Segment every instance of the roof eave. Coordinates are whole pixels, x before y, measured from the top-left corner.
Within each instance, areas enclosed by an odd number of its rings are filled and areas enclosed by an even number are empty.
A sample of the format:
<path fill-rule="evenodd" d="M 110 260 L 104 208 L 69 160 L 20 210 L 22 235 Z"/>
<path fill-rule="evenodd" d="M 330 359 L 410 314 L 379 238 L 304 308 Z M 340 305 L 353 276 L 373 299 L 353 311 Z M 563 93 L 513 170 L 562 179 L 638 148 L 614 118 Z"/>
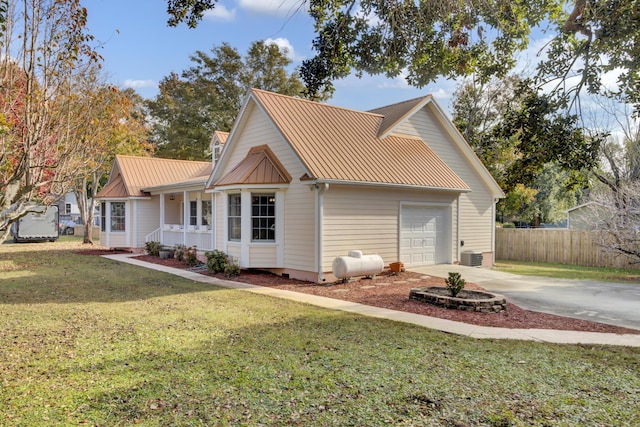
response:
<path fill-rule="evenodd" d="M 175 189 L 176 190 L 182 190 L 192 187 L 197 190 L 200 186 L 202 190 L 204 189 L 208 179 L 204 179 L 200 180 L 196 180 L 184 182 L 158 185 L 149 187 L 145 187 L 140 190 L 145 191 L 152 193 L 159 193 L 161 192 Z"/>
<path fill-rule="evenodd" d="M 265 190 L 269 190 L 274 189 L 276 190 L 289 188 L 290 184 L 288 183 L 273 183 L 251 184 L 241 184 L 229 184 L 218 186 L 209 187 L 204 191 L 207 193 L 222 192 L 232 190 L 254 189 Z"/>
<path fill-rule="evenodd" d="M 411 184 L 387 183 L 360 181 L 341 180 L 331 179 L 309 179 L 301 182 L 307 185 L 321 184 L 340 185 L 351 185 L 358 186 L 377 187 L 412 190 L 431 191 L 466 193 L 471 192 L 471 188 L 463 188 L 427 186 Z"/>

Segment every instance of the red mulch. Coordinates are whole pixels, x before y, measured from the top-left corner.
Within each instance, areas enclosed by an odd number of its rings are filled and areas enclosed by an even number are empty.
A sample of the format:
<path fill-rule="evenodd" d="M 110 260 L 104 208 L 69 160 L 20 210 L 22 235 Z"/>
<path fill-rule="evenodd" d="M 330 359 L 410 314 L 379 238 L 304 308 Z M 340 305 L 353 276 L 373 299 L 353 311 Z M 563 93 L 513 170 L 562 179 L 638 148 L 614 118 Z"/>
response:
<path fill-rule="evenodd" d="M 403 272 L 396 275 L 386 270 L 374 279 L 359 279 L 344 284 L 340 283 L 318 284 L 297 280 L 284 278 L 267 272 L 243 270 L 239 277 L 228 278 L 221 274 L 203 273 L 207 275 L 224 279 L 344 300 L 374 306 L 430 316 L 484 326 L 525 329 L 548 329 L 627 334 L 640 334 L 640 330 L 621 327 L 600 323 L 525 310 L 509 302 L 506 311 L 499 313 L 479 313 L 441 308 L 409 299 L 409 293 L 412 288 L 427 286 L 445 286 L 444 278 L 428 277 L 412 272 Z M 174 259 L 161 259 L 155 256 L 139 255 L 138 260 L 184 269 L 188 268 L 187 263 Z M 108 251 L 92 250 L 81 252 L 95 255 L 114 253 Z M 484 289 L 472 283 L 467 283 L 465 289 Z"/>

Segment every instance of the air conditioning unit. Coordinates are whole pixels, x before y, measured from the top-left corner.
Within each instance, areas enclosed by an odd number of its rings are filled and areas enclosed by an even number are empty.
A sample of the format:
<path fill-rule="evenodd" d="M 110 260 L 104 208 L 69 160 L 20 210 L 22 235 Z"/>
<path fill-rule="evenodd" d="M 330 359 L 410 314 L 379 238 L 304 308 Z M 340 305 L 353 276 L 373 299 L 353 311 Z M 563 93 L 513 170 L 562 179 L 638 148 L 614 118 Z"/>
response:
<path fill-rule="evenodd" d="M 465 251 L 461 253 L 461 257 L 460 261 L 461 265 L 473 267 L 478 267 L 482 266 L 483 256 L 480 251 L 476 251 L 468 250 L 470 251 Z"/>

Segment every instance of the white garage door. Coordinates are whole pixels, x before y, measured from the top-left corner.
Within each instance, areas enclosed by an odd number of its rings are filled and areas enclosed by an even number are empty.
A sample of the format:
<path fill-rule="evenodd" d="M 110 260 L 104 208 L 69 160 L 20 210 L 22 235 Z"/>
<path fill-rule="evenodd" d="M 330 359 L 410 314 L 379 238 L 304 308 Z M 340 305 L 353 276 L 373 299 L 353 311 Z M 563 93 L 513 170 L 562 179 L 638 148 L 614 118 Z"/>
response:
<path fill-rule="evenodd" d="M 402 206 L 401 211 L 400 248 L 400 260 L 407 266 L 414 266 L 445 263 L 449 262 L 450 234 L 448 231 L 450 222 L 449 215 L 449 209 L 418 206 Z"/>

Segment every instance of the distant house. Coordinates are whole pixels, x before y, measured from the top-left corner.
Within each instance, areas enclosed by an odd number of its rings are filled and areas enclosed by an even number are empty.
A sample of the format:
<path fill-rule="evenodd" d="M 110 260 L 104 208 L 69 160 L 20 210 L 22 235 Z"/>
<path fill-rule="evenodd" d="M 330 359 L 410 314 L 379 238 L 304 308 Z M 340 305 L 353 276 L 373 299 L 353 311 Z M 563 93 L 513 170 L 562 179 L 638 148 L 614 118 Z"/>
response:
<path fill-rule="evenodd" d="M 504 194 L 431 95 L 365 112 L 341 108 L 253 89 L 248 94 L 230 133 L 215 132 L 211 141 L 212 162 L 191 162 L 151 158 L 117 156 L 108 184 L 97 196 L 102 205 L 101 244 L 112 247 L 143 248 L 145 241 L 159 241 L 166 245 L 184 244 L 204 250 L 220 249 L 236 259 L 241 267 L 265 269 L 292 277 L 320 282 L 331 279 L 331 266 L 334 259 L 353 249 L 381 256 L 386 264 L 400 260 L 408 267 L 439 263 L 458 263 L 462 251 L 471 250 L 481 253 L 483 265 L 492 265 L 494 257 L 495 203 Z"/>
<path fill-rule="evenodd" d="M 567 210 L 567 228 L 575 230 L 594 230 L 598 228 L 598 225 L 602 219 L 602 212 L 601 205 L 595 202 L 589 202 L 573 207 Z"/>
<path fill-rule="evenodd" d="M 75 195 L 73 191 L 68 191 L 64 196 L 57 204 L 58 206 L 60 215 L 65 215 L 70 217 L 74 220 L 79 220 L 80 216 L 80 212 L 77 200 Z"/>

